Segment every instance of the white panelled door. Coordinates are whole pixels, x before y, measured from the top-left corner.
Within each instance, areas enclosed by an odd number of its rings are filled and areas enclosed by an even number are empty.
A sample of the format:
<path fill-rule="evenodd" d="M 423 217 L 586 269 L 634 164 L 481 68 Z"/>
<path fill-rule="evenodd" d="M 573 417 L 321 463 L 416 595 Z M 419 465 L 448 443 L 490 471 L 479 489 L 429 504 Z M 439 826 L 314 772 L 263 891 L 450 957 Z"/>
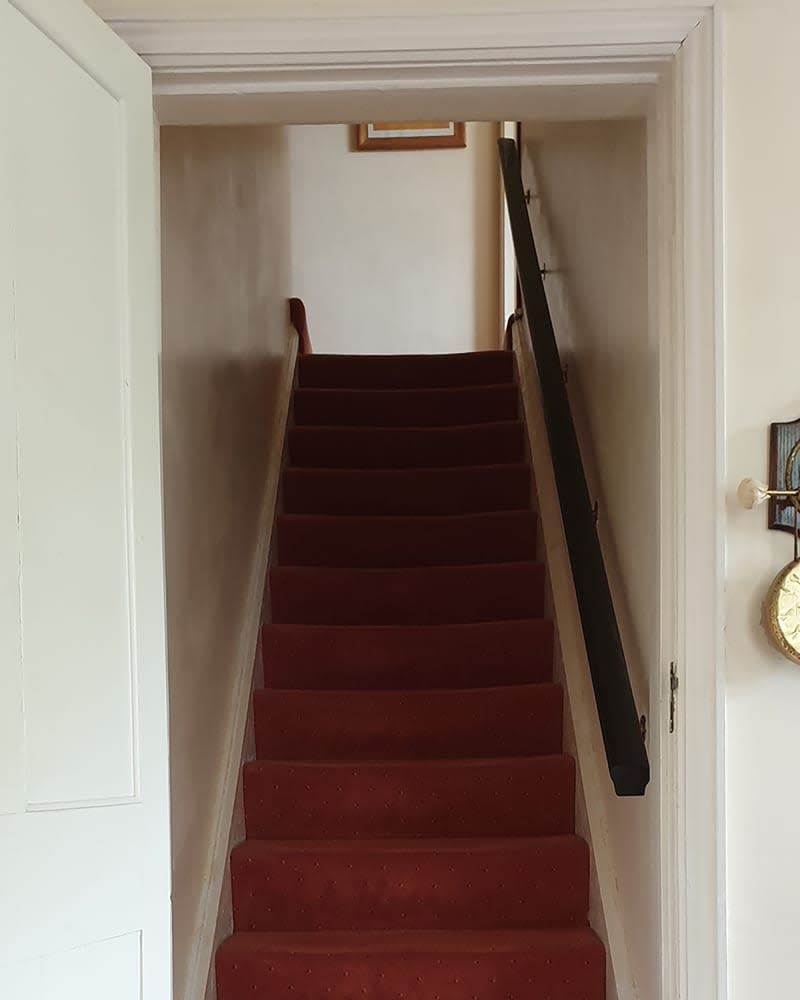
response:
<path fill-rule="evenodd" d="M 160 339 L 156 183 L 151 88 L 148 68 L 79 0 L 0 0 L 0 996 L 5 1000 L 168 1000 L 171 994 L 168 763 L 158 373 Z"/>

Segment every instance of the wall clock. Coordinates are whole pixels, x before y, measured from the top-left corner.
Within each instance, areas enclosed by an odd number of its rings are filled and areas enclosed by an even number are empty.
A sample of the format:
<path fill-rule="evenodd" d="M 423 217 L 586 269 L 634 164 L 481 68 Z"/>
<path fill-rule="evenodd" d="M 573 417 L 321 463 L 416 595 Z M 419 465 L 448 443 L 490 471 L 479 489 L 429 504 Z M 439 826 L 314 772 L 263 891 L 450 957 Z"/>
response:
<path fill-rule="evenodd" d="M 793 662 L 800 664 L 800 419 L 792 422 L 771 424 L 770 433 L 770 478 L 773 488 L 752 479 L 743 480 L 739 487 L 738 496 L 743 506 L 749 509 L 769 500 L 768 527 L 774 530 L 791 531 L 794 539 L 794 559 L 778 573 L 768 591 L 763 606 L 762 622 L 769 640 L 776 649 Z"/>
<path fill-rule="evenodd" d="M 788 658 L 800 665 L 800 561 L 793 561 L 778 574 L 769 590 L 764 604 L 763 621 L 767 634 L 776 649 Z"/>

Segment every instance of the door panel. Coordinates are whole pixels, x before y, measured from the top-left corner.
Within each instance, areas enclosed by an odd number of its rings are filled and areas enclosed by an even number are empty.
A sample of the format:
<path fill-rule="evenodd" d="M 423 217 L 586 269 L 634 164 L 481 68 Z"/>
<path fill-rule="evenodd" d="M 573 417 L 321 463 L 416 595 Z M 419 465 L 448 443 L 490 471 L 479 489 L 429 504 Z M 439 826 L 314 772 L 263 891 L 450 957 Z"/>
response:
<path fill-rule="evenodd" d="M 12 11 L 16 41 L 12 56 L 18 88 L 25 94 L 25 116 L 19 116 L 10 174 L 16 196 L 11 215 L 14 234 L 18 461 L 20 517 L 20 595 L 24 656 L 24 700 L 26 711 L 26 802 L 29 807 L 134 797 L 132 715 L 134 609 L 131 602 L 128 474 L 131 444 L 128 431 L 130 349 L 126 315 L 121 306 L 125 263 L 124 139 L 121 103 L 21 15 Z M 51 275 L 47 294 L 41 294 L 41 274 Z M 36 68 L 47 64 L 46 76 Z"/>
<path fill-rule="evenodd" d="M 0 0 L 0 126 L 0 462 L 0 883 L 0 996 L 23 1000 L 108 998 L 162 1000 L 170 996 L 168 757 L 158 378 L 160 338 L 155 162 L 149 69 L 78 0 Z"/>

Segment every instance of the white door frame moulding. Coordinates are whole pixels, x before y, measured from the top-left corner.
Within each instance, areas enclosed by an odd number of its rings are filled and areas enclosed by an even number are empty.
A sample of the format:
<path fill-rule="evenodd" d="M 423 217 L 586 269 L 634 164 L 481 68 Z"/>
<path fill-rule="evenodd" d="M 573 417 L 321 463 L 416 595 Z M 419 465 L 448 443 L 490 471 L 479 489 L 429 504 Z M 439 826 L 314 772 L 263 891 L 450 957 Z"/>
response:
<path fill-rule="evenodd" d="M 170 14 L 108 18 L 111 26 L 152 66 L 155 98 L 209 94 L 288 93 L 325 90 L 362 90 L 368 82 L 374 88 L 426 88 L 471 83 L 484 87 L 542 83 L 550 77 L 560 83 L 654 82 L 657 61 L 671 58 L 708 11 L 707 4 L 632 11 L 499 12 L 425 13 L 418 11 L 344 16 L 320 16 L 271 13 L 246 17 L 230 16 L 222 2 L 218 13 L 204 12 L 202 19 Z"/>
<path fill-rule="evenodd" d="M 513 58 L 547 58 L 562 50 L 571 61 L 633 54 L 670 55 L 706 15 L 710 4 L 668 5 L 646 9 L 504 11 L 468 10 L 437 13 L 433 5 L 422 11 L 399 4 L 375 14 L 292 13 L 273 4 L 270 9 L 248 16 L 237 16 L 220 0 L 218 11 L 205 10 L 202 17 L 168 11 L 120 15 L 118 8 L 107 20 L 159 72 L 190 66 L 198 70 L 219 70 L 232 67 L 252 69 L 290 65 L 301 67 L 414 63 L 421 54 L 452 53 L 457 63 L 494 56 L 494 61 L 503 65 Z M 102 2 L 94 5 L 102 15 Z"/>
<path fill-rule="evenodd" d="M 448 13 L 399 8 L 377 15 L 345 14 L 337 18 L 309 10 L 244 17 L 228 16 L 221 0 L 218 11 L 196 18 L 166 14 L 109 18 L 111 25 L 152 66 L 156 109 L 168 106 L 170 123 L 197 123 L 198 100 L 212 109 L 219 97 L 238 103 L 257 97 L 259 120 L 277 120 L 268 109 L 293 97 L 297 124 L 317 119 L 302 117 L 305 97 L 340 94 L 366 110 L 377 93 L 427 90 L 466 94 L 513 88 L 559 86 L 616 89 L 658 85 L 669 79 L 671 135 L 664 152 L 669 161 L 664 207 L 676 235 L 671 259 L 656 264 L 669 292 L 659 306 L 669 336 L 662 337 L 662 424 L 669 430 L 662 440 L 662 473 L 666 491 L 661 522 L 663 649 L 660 704 L 651 705 L 651 728 L 658 725 L 662 752 L 658 761 L 662 839 L 662 1000 L 723 1000 L 727 996 L 724 856 L 723 539 L 722 535 L 724 442 L 722 364 L 721 207 L 719 38 L 716 29 L 716 1 L 680 7 L 668 0 L 636 9 L 493 13 L 478 8 Z M 676 734 L 669 736 L 669 663 L 675 660 L 681 677 Z"/>

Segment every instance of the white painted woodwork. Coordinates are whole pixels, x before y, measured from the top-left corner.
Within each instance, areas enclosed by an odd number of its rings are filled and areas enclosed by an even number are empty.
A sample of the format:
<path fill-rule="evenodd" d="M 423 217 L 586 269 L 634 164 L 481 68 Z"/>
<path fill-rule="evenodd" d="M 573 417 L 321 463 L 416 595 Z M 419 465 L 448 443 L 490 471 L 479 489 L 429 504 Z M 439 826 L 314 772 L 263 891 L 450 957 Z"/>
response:
<path fill-rule="evenodd" d="M 173 74 L 179 66 L 196 71 L 212 67 L 220 73 L 225 65 L 232 70 L 288 69 L 301 67 L 410 65 L 422 54 L 449 53 L 462 65 L 473 65 L 482 59 L 507 72 L 509 51 L 523 64 L 531 58 L 573 61 L 673 54 L 709 9 L 705 3 L 640 10 L 633 17 L 625 9 L 536 9 L 532 3 L 514 10 L 507 6 L 499 9 L 452 7 L 448 10 L 413 7 L 397 3 L 385 10 L 342 11 L 297 11 L 297 4 L 259 4 L 259 9 L 247 9 L 240 3 L 233 12 L 218 0 L 215 10 L 174 9 L 160 13 L 130 10 L 130 16 L 106 0 L 93 0 L 93 5 L 157 71 Z M 166 83 L 161 77 L 157 90 Z"/>
<path fill-rule="evenodd" d="M 517 305 L 517 280 L 515 255 L 509 217 L 503 187 L 501 182 L 499 194 L 501 205 L 500 211 L 501 215 L 500 253 L 501 257 L 501 313 L 499 319 L 499 328 L 502 332 L 501 336 L 505 336 L 505 330 L 509 317 L 515 312 Z M 519 125 L 517 121 L 501 121 L 500 128 L 502 137 L 517 140 Z"/>
<path fill-rule="evenodd" d="M 679 321 L 670 357 L 672 381 L 667 390 L 673 405 L 666 419 L 674 419 L 678 405 L 684 410 L 674 429 L 670 484 L 674 522 L 669 526 L 677 597 L 674 607 L 675 660 L 679 670 L 677 739 L 672 749 L 674 769 L 665 776 L 678 789 L 675 822 L 676 869 L 680 874 L 678 899 L 680 987 L 690 998 L 727 996 L 725 833 L 725 556 L 724 411 L 722 245 L 721 106 L 717 19 L 709 17 L 693 32 L 676 58 L 675 112 L 677 203 L 675 234 Z M 764 430 L 769 420 L 769 388 L 765 385 Z M 707 834 L 718 831 L 713 846 Z M 662 684 L 668 687 L 665 662 Z"/>
<path fill-rule="evenodd" d="M 654 7 L 631 16 L 627 11 L 614 9 L 569 10 L 537 9 L 535 4 L 489 11 L 475 4 L 421 9 L 388 3 L 380 10 L 301 10 L 276 0 L 257 9 L 238 5 L 234 13 L 218 1 L 193 10 L 191 4 L 161 12 L 100 0 L 93 4 L 153 69 L 157 109 L 162 122 L 178 124 L 270 122 L 315 124 L 374 119 L 421 118 L 443 113 L 461 120 L 491 121 L 532 118 L 587 118 L 607 114 L 623 117 L 643 112 L 648 90 L 708 8 L 703 5 Z"/>
<path fill-rule="evenodd" d="M 0 146 L 1 410 L 0 551 L 2 555 L 0 697 L 0 862 L 3 904 L 0 910 L 0 995 L 18 1000 L 107 998 L 165 1000 L 171 994 L 166 682 L 158 388 L 159 290 L 152 106 L 149 70 L 95 15 L 73 0 L 54 5 L 43 0 L 1 0 L 0 10 L 0 81 L 3 142 Z"/>

